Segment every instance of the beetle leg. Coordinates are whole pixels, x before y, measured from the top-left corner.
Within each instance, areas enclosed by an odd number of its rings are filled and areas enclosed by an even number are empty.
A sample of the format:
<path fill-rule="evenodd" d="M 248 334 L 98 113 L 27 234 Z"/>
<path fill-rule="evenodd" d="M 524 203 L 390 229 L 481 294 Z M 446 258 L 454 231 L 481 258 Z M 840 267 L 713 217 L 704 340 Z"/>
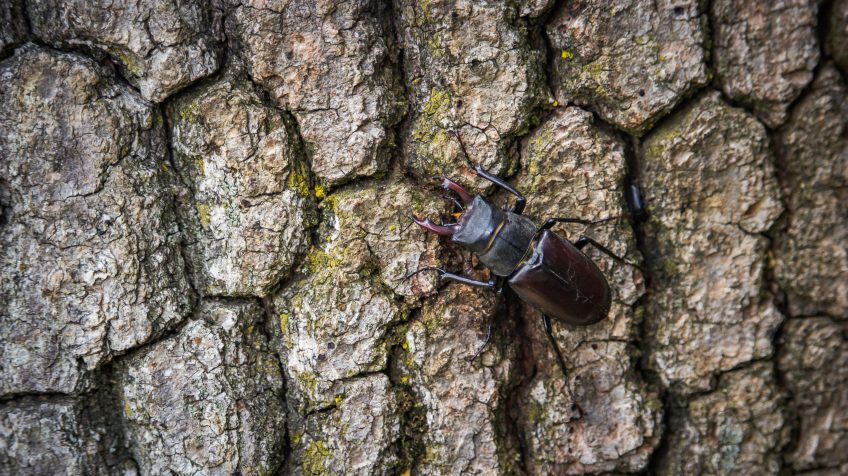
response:
<path fill-rule="evenodd" d="M 491 321 L 488 325 L 487 335 L 484 342 L 478 349 L 473 356 L 468 359 L 468 362 L 471 363 L 487 348 L 490 343 L 492 332 L 492 326 Z"/>
<path fill-rule="evenodd" d="M 475 174 L 485 179 L 504 189 L 518 198 L 512 210 L 513 213 L 520 215 L 524 210 L 526 203 L 525 197 L 516 189 L 500 178 L 488 172 L 479 165 L 474 166 Z"/>
<path fill-rule="evenodd" d="M 643 202 L 640 189 L 637 185 L 631 183 L 627 187 L 625 193 L 625 198 L 630 214 L 635 221 L 642 221 L 647 218 L 648 214 Z"/>
<path fill-rule="evenodd" d="M 573 244 L 577 249 L 582 250 L 586 245 L 590 244 L 603 253 L 620 263 L 625 265 L 632 266 L 640 270 L 644 274 L 646 271 L 641 266 L 627 261 L 593 239 L 587 236 L 583 235 L 576 241 Z"/>
<path fill-rule="evenodd" d="M 616 216 L 608 217 L 596 220 L 592 220 L 577 218 L 548 218 L 540 228 L 540 231 L 550 229 L 558 223 L 576 223 L 586 225 L 595 225 L 622 218 L 627 215 L 618 215 Z"/>
<path fill-rule="evenodd" d="M 475 165 L 474 170 L 477 175 L 493 183 L 506 190 L 517 197 L 517 201 L 512 210 L 513 213 L 520 215 L 524 210 L 526 203 L 525 197 L 517 190 L 500 178 L 488 172 L 479 165 Z M 466 159 L 469 159 L 469 156 L 459 133 L 456 129 L 450 129 L 451 134 L 455 136 Z"/>
<path fill-rule="evenodd" d="M 482 287 L 491 289 L 495 289 L 497 284 L 497 277 L 493 278 L 489 282 L 477 280 L 473 278 L 452 273 L 449 272 L 441 268 L 435 267 L 426 267 L 417 270 L 404 277 L 404 280 L 408 279 L 422 272 L 430 270 L 437 271 L 440 275 L 440 280 L 454 281 L 459 283 Z"/>
<path fill-rule="evenodd" d="M 582 411 L 568 383 L 568 374 L 562 354 L 552 332 L 552 326 L 551 321 L 548 315 L 542 312 L 543 324 L 546 335 L 553 349 L 557 363 L 562 373 L 564 381 L 564 385 L 567 390 L 568 396 L 573 401 L 572 408 L 577 413 L 577 419 L 582 418 Z"/>

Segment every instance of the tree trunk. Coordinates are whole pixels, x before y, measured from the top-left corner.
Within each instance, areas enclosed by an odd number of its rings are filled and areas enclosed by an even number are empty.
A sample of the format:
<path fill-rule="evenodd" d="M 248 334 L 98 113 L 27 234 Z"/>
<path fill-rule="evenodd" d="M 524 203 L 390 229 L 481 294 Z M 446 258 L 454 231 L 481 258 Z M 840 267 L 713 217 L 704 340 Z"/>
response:
<path fill-rule="evenodd" d="M 599 474 L 846 474 L 848 463 L 848 0 L 548 1 L 396 0 L 211 0 L 4 0 L 0 13 L 0 474 Z M 593 226 L 556 225 L 563 238 L 592 237 L 624 260 L 585 247 L 609 281 L 613 301 L 607 319 L 585 328 L 554 320 L 547 335 L 540 313 L 513 295 L 438 280 L 435 272 L 409 273 L 433 265 L 488 281 L 492 274 L 469 252 L 412 224 L 408 215 L 446 217 L 457 210 L 430 177 L 444 175 L 506 207 L 514 198 L 474 174 L 475 164 L 506 178 L 528 198 L 525 214 L 539 223 L 550 217 L 625 217 Z M 640 186 L 648 217 L 630 217 L 625 195 L 631 184 Z"/>

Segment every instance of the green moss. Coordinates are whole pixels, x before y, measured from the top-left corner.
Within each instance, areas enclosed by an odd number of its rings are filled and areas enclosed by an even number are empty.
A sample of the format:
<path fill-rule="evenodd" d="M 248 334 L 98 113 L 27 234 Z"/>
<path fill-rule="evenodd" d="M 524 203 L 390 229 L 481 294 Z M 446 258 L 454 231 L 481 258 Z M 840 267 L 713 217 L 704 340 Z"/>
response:
<path fill-rule="evenodd" d="M 319 440 L 314 440 L 306 449 L 303 461 L 302 468 L 305 475 L 322 475 L 333 474 L 326 468 L 326 462 L 330 455 L 330 452 L 325 443 Z"/>
<path fill-rule="evenodd" d="M 196 122 L 199 117 L 200 117 L 199 108 L 197 101 L 190 101 L 187 106 L 179 110 L 179 116 L 183 121 L 192 122 Z"/>
<path fill-rule="evenodd" d="M 144 69 L 142 65 L 137 62 L 132 54 L 121 48 L 113 47 L 108 47 L 107 52 L 119 61 L 132 76 L 140 76 Z"/>
<path fill-rule="evenodd" d="M 429 160 L 433 166 L 428 168 L 425 172 L 435 174 L 447 169 L 453 168 L 452 158 L 447 150 L 451 137 L 441 124 L 441 120 L 446 116 L 451 106 L 451 98 L 449 92 L 433 87 L 430 96 L 422 108 L 422 113 L 416 121 L 411 134 L 413 139 L 416 143 L 415 151 L 417 156 Z"/>
<path fill-rule="evenodd" d="M 431 55 L 435 58 L 441 58 L 445 56 L 445 50 L 443 44 L 443 37 L 441 32 L 438 31 L 427 37 L 426 42 L 427 47 Z"/>
<path fill-rule="evenodd" d="M 603 70 L 601 63 L 599 61 L 595 61 L 581 66 L 581 74 L 588 74 L 595 82 L 599 82 L 601 78 L 601 74 Z"/>
<path fill-rule="evenodd" d="M 304 388 L 308 389 L 310 393 L 314 394 L 317 387 L 317 376 L 314 372 L 308 371 L 304 371 L 296 374 L 296 378 Z"/>
<path fill-rule="evenodd" d="M 535 423 L 539 422 L 544 414 L 544 413 L 542 408 L 543 407 L 532 401 L 527 403 L 527 418 L 530 423 Z"/>

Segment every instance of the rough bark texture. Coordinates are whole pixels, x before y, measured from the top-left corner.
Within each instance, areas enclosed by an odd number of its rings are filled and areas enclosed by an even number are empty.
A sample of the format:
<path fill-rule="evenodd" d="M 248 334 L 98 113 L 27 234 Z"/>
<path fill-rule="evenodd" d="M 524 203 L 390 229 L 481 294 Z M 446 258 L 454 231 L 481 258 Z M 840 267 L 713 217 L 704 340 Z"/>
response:
<path fill-rule="evenodd" d="M 473 1 L 469 0 L 107 1 L 6 0 L 0 11 L 0 474 L 433 474 L 845 474 L 848 468 L 848 138 L 848 1 Z M 649 215 L 643 220 L 620 218 L 593 225 L 557 225 L 556 232 L 573 241 L 588 235 L 620 259 L 590 245 L 583 248 L 611 284 L 612 303 L 608 318 L 585 328 L 554 321 L 548 334 L 541 314 L 511 294 L 443 282 L 427 266 L 439 266 L 486 281 L 492 276 L 471 254 L 411 224 L 409 214 L 446 217 L 456 209 L 429 180 L 432 175 L 448 175 L 505 207 L 515 198 L 473 174 L 477 163 L 507 178 L 528 197 L 527 216 L 599 219 L 627 215 L 629 185 L 640 185 Z"/>

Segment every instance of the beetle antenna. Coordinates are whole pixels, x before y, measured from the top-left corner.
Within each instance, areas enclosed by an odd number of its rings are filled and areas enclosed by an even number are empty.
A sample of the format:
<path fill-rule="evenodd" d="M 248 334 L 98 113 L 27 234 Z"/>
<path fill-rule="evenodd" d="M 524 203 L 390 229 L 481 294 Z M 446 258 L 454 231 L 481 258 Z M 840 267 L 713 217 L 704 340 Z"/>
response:
<path fill-rule="evenodd" d="M 458 200 L 452 197 L 446 195 L 442 195 L 444 196 L 440 197 L 454 204 L 459 210 L 464 211 L 464 205 Z"/>

